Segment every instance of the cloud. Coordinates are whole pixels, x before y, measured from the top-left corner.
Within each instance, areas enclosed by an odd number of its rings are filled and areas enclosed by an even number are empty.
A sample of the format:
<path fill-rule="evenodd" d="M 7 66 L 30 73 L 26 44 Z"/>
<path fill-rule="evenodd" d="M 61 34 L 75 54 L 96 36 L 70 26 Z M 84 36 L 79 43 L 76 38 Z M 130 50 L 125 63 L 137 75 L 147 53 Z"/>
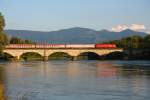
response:
<path fill-rule="evenodd" d="M 146 29 L 145 25 L 139 24 L 133 24 L 131 25 L 118 25 L 114 27 L 111 28 L 111 30 L 115 32 L 119 32 L 124 30 L 129 29 L 136 31 L 141 31 L 146 30 Z"/>
<path fill-rule="evenodd" d="M 115 32 L 118 32 L 128 29 L 128 26 L 124 25 L 117 25 L 119 26 L 112 27 L 112 29 L 111 30 Z"/>
<path fill-rule="evenodd" d="M 145 32 L 150 35 L 150 31 Z"/>
<path fill-rule="evenodd" d="M 140 31 L 141 30 L 145 30 L 146 29 L 145 25 L 136 24 L 132 24 L 130 27 L 131 30 Z"/>

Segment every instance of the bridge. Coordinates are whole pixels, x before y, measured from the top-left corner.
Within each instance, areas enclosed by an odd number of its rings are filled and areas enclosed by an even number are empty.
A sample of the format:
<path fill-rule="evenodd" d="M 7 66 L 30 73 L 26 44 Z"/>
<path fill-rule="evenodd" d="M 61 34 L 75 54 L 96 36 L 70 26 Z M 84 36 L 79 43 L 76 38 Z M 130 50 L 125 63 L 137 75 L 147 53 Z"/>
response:
<path fill-rule="evenodd" d="M 43 60 L 46 61 L 47 61 L 49 56 L 55 53 L 64 53 L 69 55 L 74 59 L 72 60 L 76 60 L 76 58 L 80 55 L 84 53 L 90 53 L 88 52 L 96 54 L 100 56 L 109 54 L 115 52 L 121 52 L 124 50 L 120 48 L 42 48 L 42 45 L 41 48 L 34 48 L 28 47 L 30 48 L 26 47 L 25 48 L 19 47 L 11 48 L 6 46 L 6 47 L 3 51 L 3 52 L 12 56 L 17 60 L 19 61 L 21 56 L 26 53 L 35 53 L 41 55 L 42 58 L 43 56 Z"/>

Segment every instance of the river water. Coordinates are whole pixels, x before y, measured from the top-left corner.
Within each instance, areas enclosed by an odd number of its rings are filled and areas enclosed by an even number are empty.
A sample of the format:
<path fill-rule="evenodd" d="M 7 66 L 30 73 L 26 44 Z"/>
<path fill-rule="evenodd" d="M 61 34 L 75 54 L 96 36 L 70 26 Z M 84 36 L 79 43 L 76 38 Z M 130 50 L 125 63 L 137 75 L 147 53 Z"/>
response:
<path fill-rule="evenodd" d="M 150 100 L 150 61 L 54 61 L 44 62 L 37 61 L 33 62 L 0 62 L 0 88 L 4 93 L 5 98 L 8 100 Z M 0 96 L 4 96 L 1 93 Z"/>

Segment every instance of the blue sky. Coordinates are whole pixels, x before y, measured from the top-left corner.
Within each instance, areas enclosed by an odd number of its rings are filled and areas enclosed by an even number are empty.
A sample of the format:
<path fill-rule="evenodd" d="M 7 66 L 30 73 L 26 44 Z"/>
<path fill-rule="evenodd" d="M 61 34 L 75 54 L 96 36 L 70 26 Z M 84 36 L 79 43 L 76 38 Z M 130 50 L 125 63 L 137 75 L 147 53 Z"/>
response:
<path fill-rule="evenodd" d="M 122 28 L 123 26 L 128 27 L 130 27 L 134 26 L 131 24 L 138 25 L 142 25 L 142 30 L 146 31 L 150 31 L 150 0 L 0 0 L 0 12 L 5 16 L 6 22 L 6 29 L 31 30 L 51 31 L 73 27 L 82 27 L 94 29 L 98 30 L 105 29 L 111 29 L 112 27 L 117 28 L 120 26 Z"/>

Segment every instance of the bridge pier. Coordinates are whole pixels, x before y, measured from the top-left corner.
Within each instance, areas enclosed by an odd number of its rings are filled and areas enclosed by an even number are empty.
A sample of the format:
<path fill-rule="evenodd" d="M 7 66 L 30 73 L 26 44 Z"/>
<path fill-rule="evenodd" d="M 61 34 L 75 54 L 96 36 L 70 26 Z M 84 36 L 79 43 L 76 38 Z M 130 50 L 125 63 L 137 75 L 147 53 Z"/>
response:
<path fill-rule="evenodd" d="M 48 61 L 48 56 L 44 56 L 43 59 L 43 61 L 46 61 L 44 62 Z"/>
<path fill-rule="evenodd" d="M 77 61 L 78 59 L 78 57 L 77 56 L 73 56 L 72 59 L 72 61 Z"/>
<path fill-rule="evenodd" d="M 20 59 L 20 57 L 19 56 L 15 56 L 14 59 L 15 61 L 19 61 Z"/>

